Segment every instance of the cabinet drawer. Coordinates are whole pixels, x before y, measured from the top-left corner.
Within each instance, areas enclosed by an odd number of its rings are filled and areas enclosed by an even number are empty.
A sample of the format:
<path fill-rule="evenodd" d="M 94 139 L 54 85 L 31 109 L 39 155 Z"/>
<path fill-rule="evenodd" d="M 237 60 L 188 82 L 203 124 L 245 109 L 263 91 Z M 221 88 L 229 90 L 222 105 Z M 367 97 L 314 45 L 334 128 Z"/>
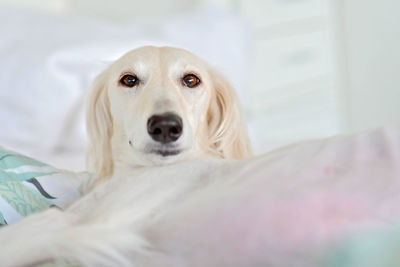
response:
<path fill-rule="evenodd" d="M 304 112 L 308 112 L 315 108 L 320 108 L 326 111 L 328 110 L 328 103 L 338 102 L 334 93 L 331 79 L 327 76 L 322 76 L 317 78 L 281 87 L 274 88 L 270 90 L 261 91 L 256 94 L 250 99 L 251 103 L 250 114 L 253 117 L 260 116 L 264 117 L 268 114 L 284 111 L 295 111 L 293 114 L 297 116 Z"/>
<path fill-rule="evenodd" d="M 285 88 L 280 88 L 279 92 L 274 92 L 261 94 L 252 103 L 251 110 L 247 117 L 247 122 L 256 152 L 260 152 L 293 142 L 305 139 L 319 138 L 337 134 L 339 130 L 340 115 L 339 111 L 338 100 L 331 84 L 325 79 L 321 77 L 321 79 L 306 81 L 297 85 L 292 85 Z"/>
<path fill-rule="evenodd" d="M 323 16 L 327 15 L 327 0 L 250 0 L 239 0 L 239 7 L 241 14 L 248 18 L 257 26 L 262 27 L 298 19 L 302 19 L 310 17 Z"/>
<path fill-rule="evenodd" d="M 328 36 L 326 32 L 315 32 L 317 33 L 306 34 L 282 39 L 267 41 L 258 41 L 253 57 L 252 85 L 255 91 L 261 90 L 265 90 L 309 79 L 318 76 L 324 75 L 330 72 L 330 57 L 328 41 Z"/>

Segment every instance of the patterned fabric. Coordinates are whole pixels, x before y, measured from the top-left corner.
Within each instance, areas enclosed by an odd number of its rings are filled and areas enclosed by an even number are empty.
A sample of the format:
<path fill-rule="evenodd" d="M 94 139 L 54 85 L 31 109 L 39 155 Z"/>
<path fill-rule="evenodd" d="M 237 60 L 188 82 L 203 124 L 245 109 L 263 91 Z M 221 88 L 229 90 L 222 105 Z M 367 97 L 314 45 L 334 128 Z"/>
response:
<path fill-rule="evenodd" d="M 50 207 L 57 207 L 62 209 L 66 207 L 73 201 L 79 197 L 89 189 L 95 180 L 94 176 L 88 173 L 77 173 L 61 170 L 55 168 L 33 159 L 4 149 L 0 147 L 0 226 L 16 222 L 29 214 L 41 211 Z"/>

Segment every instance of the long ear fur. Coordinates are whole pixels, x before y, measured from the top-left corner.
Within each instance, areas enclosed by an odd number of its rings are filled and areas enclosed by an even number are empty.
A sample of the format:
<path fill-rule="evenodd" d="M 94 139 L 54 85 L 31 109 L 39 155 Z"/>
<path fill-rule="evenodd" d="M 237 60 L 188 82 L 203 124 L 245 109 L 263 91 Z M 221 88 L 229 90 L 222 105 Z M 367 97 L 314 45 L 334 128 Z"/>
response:
<path fill-rule="evenodd" d="M 111 146 L 111 141 L 113 126 L 112 118 L 110 112 L 110 105 L 106 86 L 107 76 L 107 72 L 105 71 L 96 77 L 93 84 L 88 101 L 86 115 L 86 125 L 89 138 L 89 142 L 86 161 L 88 170 L 97 174 L 100 180 L 107 178 L 112 175 L 113 169 L 112 151 Z"/>
<path fill-rule="evenodd" d="M 214 91 L 209 108 L 208 113 L 209 147 L 212 152 L 223 158 L 228 158 L 239 159 L 251 156 L 252 152 L 245 123 L 242 114 L 241 108 L 236 94 L 233 88 L 222 75 L 214 70 L 211 70 L 210 72 L 214 85 Z"/>

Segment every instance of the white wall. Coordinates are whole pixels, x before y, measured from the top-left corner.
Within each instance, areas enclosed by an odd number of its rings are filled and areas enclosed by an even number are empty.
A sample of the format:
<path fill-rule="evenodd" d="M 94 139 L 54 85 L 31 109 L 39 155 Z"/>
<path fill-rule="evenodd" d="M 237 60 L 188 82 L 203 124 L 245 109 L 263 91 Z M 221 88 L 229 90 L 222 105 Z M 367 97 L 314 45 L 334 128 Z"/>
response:
<path fill-rule="evenodd" d="M 343 19 L 342 24 L 343 51 L 345 58 L 343 66 L 344 91 L 345 115 L 345 126 L 347 131 L 354 132 L 389 123 L 400 125 L 400 0 L 340 0 L 340 11 Z"/>

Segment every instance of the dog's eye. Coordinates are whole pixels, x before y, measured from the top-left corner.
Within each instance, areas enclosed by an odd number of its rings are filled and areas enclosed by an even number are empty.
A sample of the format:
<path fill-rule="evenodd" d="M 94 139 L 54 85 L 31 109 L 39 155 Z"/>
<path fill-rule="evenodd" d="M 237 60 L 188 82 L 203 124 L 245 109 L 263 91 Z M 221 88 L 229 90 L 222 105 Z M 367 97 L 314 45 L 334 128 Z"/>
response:
<path fill-rule="evenodd" d="M 125 86 L 129 87 L 133 87 L 137 85 L 139 81 L 139 79 L 135 76 L 130 74 L 126 74 L 128 75 L 124 75 L 120 80 L 120 83 Z"/>
<path fill-rule="evenodd" d="M 200 80 L 196 75 L 192 74 L 188 74 L 183 77 L 182 81 L 184 85 L 190 88 L 193 88 L 199 85 L 201 81 Z"/>

